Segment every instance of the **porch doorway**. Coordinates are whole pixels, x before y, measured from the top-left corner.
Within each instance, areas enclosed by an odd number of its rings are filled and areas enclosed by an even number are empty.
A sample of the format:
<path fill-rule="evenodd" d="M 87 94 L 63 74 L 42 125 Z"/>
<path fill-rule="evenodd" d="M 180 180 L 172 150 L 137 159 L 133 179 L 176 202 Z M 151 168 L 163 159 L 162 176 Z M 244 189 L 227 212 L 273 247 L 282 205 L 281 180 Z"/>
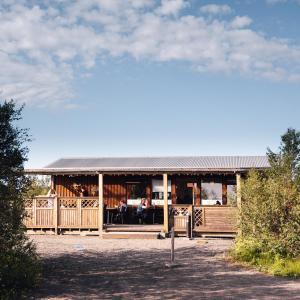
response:
<path fill-rule="evenodd" d="M 121 225 L 125 228 L 125 225 L 132 225 L 135 229 L 136 225 L 150 226 L 150 228 L 154 225 L 164 225 L 164 209 L 163 186 L 163 180 L 158 177 L 151 178 L 151 177 L 134 176 L 130 177 L 129 176 L 118 183 L 113 182 L 105 185 L 107 193 L 104 195 L 104 199 L 108 199 L 113 189 L 113 192 L 111 201 L 106 201 L 108 204 L 105 209 L 105 218 L 107 226 L 112 224 Z M 171 203 L 171 182 L 168 183 L 168 194 Z"/>
<path fill-rule="evenodd" d="M 186 204 L 195 205 L 197 197 L 197 190 L 198 186 L 196 180 L 184 179 L 178 179 L 177 182 L 176 197 L 177 195 L 177 204 Z"/>

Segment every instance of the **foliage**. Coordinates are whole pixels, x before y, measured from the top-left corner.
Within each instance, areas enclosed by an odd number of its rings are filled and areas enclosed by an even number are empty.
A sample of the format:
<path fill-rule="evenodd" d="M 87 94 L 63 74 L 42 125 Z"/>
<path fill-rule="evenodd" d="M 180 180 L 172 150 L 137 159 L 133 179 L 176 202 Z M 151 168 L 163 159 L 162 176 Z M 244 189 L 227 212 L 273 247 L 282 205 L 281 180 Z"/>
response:
<path fill-rule="evenodd" d="M 31 179 L 31 183 L 25 195 L 29 198 L 33 198 L 36 196 L 42 195 L 46 195 L 49 190 L 50 183 L 50 179 L 49 176 L 43 177 L 33 176 L 29 179 Z"/>
<path fill-rule="evenodd" d="M 18 108 L 14 101 L 0 103 L 0 292 L 1 298 L 15 298 L 19 294 L 21 290 L 32 286 L 38 274 L 38 266 L 37 257 L 34 246 L 28 239 L 25 234 L 25 230 L 22 221 L 25 216 L 24 201 L 23 196 L 26 192 L 31 181 L 24 175 L 24 169 L 23 165 L 26 160 L 28 149 L 25 145 L 30 139 L 28 134 L 28 130 L 19 128 L 15 126 L 15 122 L 21 119 L 21 114 L 23 107 Z"/>
<path fill-rule="evenodd" d="M 279 265 L 284 265 L 291 269 L 292 262 L 297 262 L 298 274 L 300 275 L 299 265 L 300 251 L 300 172 L 299 164 L 300 152 L 300 133 L 292 129 L 288 129 L 287 133 L 282 136 L 282 142 L 278 153 L 274 153 L 269 149 L 267 153 L 271 167 L 270 169 L 263 171 L 252 170 L 242 184 L 242 204 L 240 212 L 239 225 L 239 232 L 233 253 L 234 256 L 240 260 L 259 266 L 264 265 L 269 271 L 274 269 L 274 274 L 281 274 L 278 270 Z"/>
<path fill-rule="evenodd" d="M 242 262 L 252 265 L 256 267 L 260 270 L 268 273 L 272 275 L 280 276 L 293 277 L 300 278 L 300 257 L 294 258 L 282 257 L 278 255 L 274 255 L 273 251 L 269 251 L 265 246 L 253 239 L 238 239 L 235 244 L 235 248 L 231 252 L 232 257 L 236 260 Z"/>

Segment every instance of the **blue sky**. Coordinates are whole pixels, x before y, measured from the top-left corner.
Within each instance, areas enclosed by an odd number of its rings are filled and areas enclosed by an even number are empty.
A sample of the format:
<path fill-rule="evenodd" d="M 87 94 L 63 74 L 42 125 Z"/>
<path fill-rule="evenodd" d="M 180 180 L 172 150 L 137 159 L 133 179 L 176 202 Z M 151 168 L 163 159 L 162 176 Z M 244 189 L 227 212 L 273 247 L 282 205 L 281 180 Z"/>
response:
<path fill-rule="evenodd" d="M 3 0 L 0 5 L 0 65 L 5 71 L 0 76 L 0 93 L 2 99 L 13 98 L 26 105 L 21 125 L 29 128 L 34 140 L 30 145 L 29 161 L 26 167 L 40 167 L 60 157 L 75 156 L 239 155 L 264 154 L 268 146 L 274 149 L 278 147 L 281 135 L 289 126 L 300 130 L 300 37 L 298 31 L 300 27 L 300 1 L 294 0 L 203 1 L 105 0 L 73 1 L 66 0 L 44 1 Z"/>

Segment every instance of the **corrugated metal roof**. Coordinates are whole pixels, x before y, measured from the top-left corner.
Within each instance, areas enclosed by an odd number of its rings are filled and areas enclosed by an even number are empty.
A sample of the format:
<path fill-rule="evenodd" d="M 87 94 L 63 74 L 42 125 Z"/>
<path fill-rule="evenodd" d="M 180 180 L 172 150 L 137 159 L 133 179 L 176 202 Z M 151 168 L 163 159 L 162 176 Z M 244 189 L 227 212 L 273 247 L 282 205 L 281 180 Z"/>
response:
<path fill-rule="evenodd" d="M 257 169 L 270 167 L 266 156 L 194 156 L 186 157 L 182 156 L 180 157 L 111 157 L 89 158 L 62 158 L 52 163 L 41 169 L 36 169 L 26 170 L 29 172 L 40 171 L 52 173 L 56 172 L 71 171 L 99 171 L 97 172 L 106 171 L 113 172 L 139 171 L 143 172 L 152 171 L 204 171 L 208 170 L 220 171 L 225 170 L 234 171 L 245 170 L 253 168 Z"/>

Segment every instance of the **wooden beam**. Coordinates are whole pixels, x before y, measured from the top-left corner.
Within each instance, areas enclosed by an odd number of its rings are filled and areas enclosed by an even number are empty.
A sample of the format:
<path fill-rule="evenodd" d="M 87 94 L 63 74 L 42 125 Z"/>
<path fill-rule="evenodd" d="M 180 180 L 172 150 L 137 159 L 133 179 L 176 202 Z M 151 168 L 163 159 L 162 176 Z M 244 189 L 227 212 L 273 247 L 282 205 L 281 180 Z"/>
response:
<path fill-rule="evenodd" d="M 176 180 L 173 176 L 171 184 L 171 192 L 172 204 L 177 204 L 177 200 L 176 189 Z"/>
<path fill-rule="evenodd" d="M 227 184 L 223 178 L 222 183 L 222 205 L 227 205 Z"/>
<path fill-rule="evenodd" d="M 55 228 L 55 233 L 57 236 L 58 232 L 58 226 L 59 210 L 59 204 L 58 202 L 59 200 L 57 196 L 54 198 L 53 199 L 54 203 L 53 204 L 53 215 L 54 221 L 53 219 L 53 224 Z"/>
<path fill-rule="evenodd" d="M 102 174 L 98 174 L 98 185 L 99 203 L 99 223 L 98 222 L 99 237 L 103 238 L 102 237 L 103 229 L 103 219 L 104 215 L 103 210 L 104 205 L 103 204 L 103 174 L 101 173 Z"/>
<path fill-rule="evenodd" d="M 152 196 L 151 198 L 152 192 L 152 182 L 151 178 L 149 178 L 145 181 L 147 181 L 146 190 L 146 198 L 149 206 L 151 206 L 151 200 Z"/>
<path fill-rule="evenodd" d="M 200 206 L 201 204 L 201 178 L 197 178 L 196 181 L 197 186 L 196 187 L 196 200 L 195 204 L 196 206 Z"/>
<path fill-rule="evenodd" d="M 168 202 L 168 176 L 167 174 L 163 174 L 163 179 L 164 201 L 164 232 L 167 233 L 168 233 L 169 229 L 169 219 Z"/>
<path fill-rule="evenodd" d="M 241 175 L 242 174 L 238 173 L 236 175 L 236 181 L 237 197 L 237 205 L 239 209 L 241 208 L 241 204 L 242 200 L 241 195 Z"/>
<path fill-rule="evenodd" d="M 55 189 L 54 178 L 53 174 L 52 176 L 51 174 L 50 181 L 50 187 L 53 191 Z"/>

